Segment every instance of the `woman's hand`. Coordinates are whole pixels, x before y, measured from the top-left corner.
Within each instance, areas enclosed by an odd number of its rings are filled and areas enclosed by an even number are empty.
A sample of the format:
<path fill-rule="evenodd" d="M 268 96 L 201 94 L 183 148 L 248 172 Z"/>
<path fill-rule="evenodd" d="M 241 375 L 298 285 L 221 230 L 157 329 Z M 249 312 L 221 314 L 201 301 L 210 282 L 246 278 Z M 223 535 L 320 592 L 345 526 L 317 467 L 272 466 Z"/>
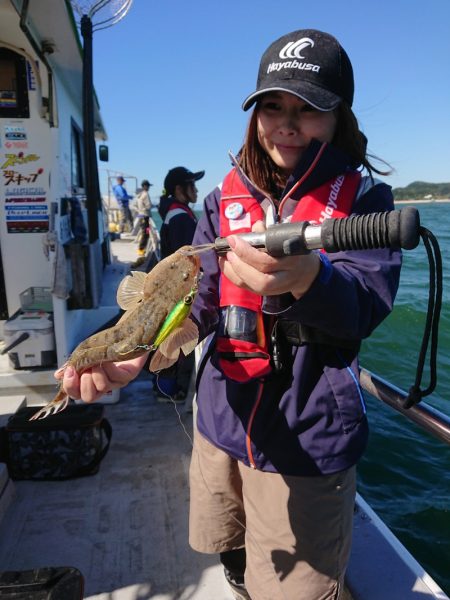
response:
<path fill-rule="evenodd" d="M 226 257 L 219 258 L 219 264 L 223 273 L 236 285 L 264 296 L 277 295 L 289 292 L 297 299 L 306 293 L 319 273 L 320 267 L 320 260 L 316 253 L 311 253 L 306 255 L 275 258 L 261 251 L 254 248 L 237 236 L 229 236 L 227 239 L 232 251 L 228 252 Z"/>
<path fill-rule="evenodd" d="M 64 369 L 62 368 L 55 372 L 55 378 L 63 380 L 62 384 L 64 389 L 69 396 L 74 399 L 81 399 L 86 402 L 92 402 L 114 389 L 124 387 L 138 375 L 147 360 L 148 352 L 142 356 L 131 360 L 120 362 L 105 362 L 86 371 L 79 376 L 74 368 L 70 366 Z"/>

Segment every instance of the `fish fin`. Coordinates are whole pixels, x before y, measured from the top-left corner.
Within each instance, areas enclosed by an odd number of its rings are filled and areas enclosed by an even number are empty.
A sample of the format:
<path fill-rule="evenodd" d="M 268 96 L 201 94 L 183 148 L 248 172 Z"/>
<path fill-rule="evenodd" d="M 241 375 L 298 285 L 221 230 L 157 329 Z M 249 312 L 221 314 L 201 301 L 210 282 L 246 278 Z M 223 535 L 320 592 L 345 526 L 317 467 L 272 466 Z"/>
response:
<path fill-rule="evenodd" d="M 150 362 L 149 369 L 150 372 L 158 372 L 164 369 L 166 369 L 175 364 L 178 358 L 180 352 L 179 348 L 176 356 L 170 358 L 166 356 L 158 349 L 154 353 Z"/>
<path fill-rule="evenodd" d="M 178 357 L 180 349 L 186 355 L 193 351 L 193 350 L 198 343 L 198 329 L 194 322 L 190 319 L 185 319 L 181 325 L 175 329 L 171 333 L 161 344 L 159 347 L 160 352 L 168 358 Z"/>
<path fill-rule="evenodd" d="M 122 309 L 129 310 L 137 305 L 143 298 L 143 294 L 144 286 L 147 275 L 145 272 L 139 271 L 132 271 L 120 282 L 117 292 L 117 302 Z"/>
<path fill-rule="evenodd" d="M 198 343 L 198 329 L 194 322 L 190 319 L 186 319 L 181 326 L 174 329 L 168 337 L 163 341 L 154 354 L 150 362 L 149 370 L 153 372 L 168 368 L 174 364 L 178 360 L 181 349 L 185 356 L 191 353 Z"/>
<path fill-rule="evenodd" d="M 69 402 L 69 396 L 65 396 L 60 400 L 56 401 L 54 400 L 50 402 L 43 407 L 35 413 L 32 416 L 29 420 L 40 420 L 52 415 L 56 414 L 64 410 L 67 406 Z"/>
<path fill-rule="evenodd" d="M 199 334 L 197 325 L 190 319 L 186 319 L 183 323 L 184 334 L 185 336 L 185 340 L 181 346 L 181 350 L 185 356 L 189 355 L 195 348 L 198 344 L 198 338 Z"/>

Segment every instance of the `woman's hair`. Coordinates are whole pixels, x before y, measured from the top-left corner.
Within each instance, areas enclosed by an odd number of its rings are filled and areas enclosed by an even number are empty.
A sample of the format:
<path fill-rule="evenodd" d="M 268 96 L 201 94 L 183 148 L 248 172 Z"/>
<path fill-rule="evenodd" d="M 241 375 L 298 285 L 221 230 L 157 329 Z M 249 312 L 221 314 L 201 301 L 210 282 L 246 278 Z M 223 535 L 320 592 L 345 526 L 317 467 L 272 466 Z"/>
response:
<path fill-rule="evenodd" d="M 187 191 L 192 184 L 192 182 L 188 181 L 190 182 L 183 182 L 177 183 L 175 187 L 169 191 L 169 190 L 164 189 L 163 191 L 163 195 L 160 197 L 161 199 L 171 197 L 169 196 L 174 196 L 176 186 L 180 186 L 182 190 L 185 195 L 187 195 Z"/>
<path fill-rule="evenodd" d="M 366 169 L 371 178 L 375 172 L 380 175 L 389 175 L 392 171 L 390 165 L 381 159 L 367 152 L 367 137 L 361 132 L 356 118 L 350 106 L 343 100 L 335 110 L 337 121 L 336 131 L 332 143 L 333 145 L 347 153 L 352 160 L 352 168 L 358 168 L 361 166 Z M 373 161 L 381 162 L 388 168 L 383 170 L 374 166 Z"/>
<path fill-rule="evenodd" d="M 278 195 L 277 190 L 284 188 L 287 178 L 284 172 L 273 161 L 262 147 L 258 139 L 257 122 L 257 115 L 259 107 L 259 102 L 258 102 L 250 117 L 243 145 L 239 154 L 239 164 L 251 180 L 259 188 L 276 198 Z"/>
<path fill-rule="evenodd" d="M 258 101 L 249 121 L 244 142 L 239 155 L 239 164 L 252 181 L 262 190 L 276 196 L 277 190 L 284 188 L 287 178 L 286 173 L 276 165 L 260 144 L 258 137 L 257 124 L 257 115 L 259 108 Z M 382 160 L 367 153 L 367 137 L 360 131 L 357 120 L 349 105 L 343 100 L 335 110 L 337 122 L 336 129 L 332 144 L 346 153 L 351 158 L 351 166 L 356 169 L 362 167 L 366 169 L 371 177 L 376 173 L 380 175 L 387 175 L 392 172 L 390 166 Z M 381 170 L 375 167 L 370 159 L 373 159 L 386 165 L 387 170 Z"/>

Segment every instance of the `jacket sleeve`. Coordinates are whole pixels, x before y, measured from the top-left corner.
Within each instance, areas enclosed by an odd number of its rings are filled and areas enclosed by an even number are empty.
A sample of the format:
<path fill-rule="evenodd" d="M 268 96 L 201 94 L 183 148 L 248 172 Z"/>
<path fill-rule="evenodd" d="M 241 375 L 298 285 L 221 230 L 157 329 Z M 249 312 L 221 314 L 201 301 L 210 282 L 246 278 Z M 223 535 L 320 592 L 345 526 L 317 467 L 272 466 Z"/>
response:
<path fill-rule="evenodd" d="M 130 196 L 126 191 L 124 187 L 120 185 L 116 185 L 115 187 L 114 185 L 113 191 L 115 195 L 117 200 L 120 202 L 124 200 L 129 200 L 133 198 L 133 196 Z"/>
<path fill-rule="evenodd" d="M 283 313 L 283 318 L 297 321 L 332 336 L 357 341 L 369 336 L 372 332 L 386 317 L 392 310 L 399 283 L 402 256 L 399 250 L 380 249 L 374 250 L 341 252 L 328 254 L 329 265 L 326 260 L 322 263 L 321 272 L 305 295 L 292 303 L 291 307 Z M 353 210 L 353 214 L 363 214 L 393 210 L 393 199 L 390 187 L 380 183 L 373 187 L 356 201 Z"/>
<path fill-rule="evenodd" d="M 219 287 L 220 271 L 215 251 L 207 251 L 200 255 L 203 273 L 199 283 L 199 290 L 196 297 L 190 317 L 195 321 L 199 329 L 199 340 L 203 339 L 213 331 L 218 322 L 219 294 Z M 219 235 L 219 216 L 220 188 L 218 187 L 205 198 L 203 214 L 197 225 L 194 237 L 193 244 L 201 244 L 213 242 Z"/>

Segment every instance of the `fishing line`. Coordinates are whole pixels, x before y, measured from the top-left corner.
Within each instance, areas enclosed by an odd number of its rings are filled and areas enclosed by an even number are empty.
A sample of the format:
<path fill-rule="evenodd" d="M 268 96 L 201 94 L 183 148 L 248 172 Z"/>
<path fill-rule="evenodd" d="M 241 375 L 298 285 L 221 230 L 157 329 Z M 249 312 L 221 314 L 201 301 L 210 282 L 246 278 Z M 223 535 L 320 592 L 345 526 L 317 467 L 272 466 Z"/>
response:
<path fill-rule="evenodd" d="M 428 306 L 425 327 L 420 350 L 416 372 L 415 382 L 409 390 L 408 395 L 403 404 L 404 408 L 410 408 L 421 401 L 423 397 L 432 393 L 436 387 L 437 379 L 437 355 L 439 322 L 442 303 L 443 284 L 442 265 L 442 259 L 439 245 L 437 239 L 429 230 L 424 227 L 420 227 L 420 235 L 427 251 L 430 275 L 429 276 L 429 289 Z M 425 362 L 430 341 L 431 340 L 429 369 L 430 373 L 430 382 L 428 387 L 424 390 L 420 389 Z"/>
<path fill-rule="evenodd" d="M 160 393 L 169 399 L 170 402 L 173 406 L 178 417 L 179 422 L 185 434 L 189 440 L 193 449 L 193 441 L 182 420 L 181 414 L 178 409 L 177 404 L 173 396 L 163 391 L 159 385 L 159 372 L 156 375 L 156 385 Z"/>
<path fill-rule="evenodd" d="M 206 490 L 212 498 L 214 497 L 214 493 L 209 487 L 202 470 L 199 455 L 194 446 L 194 441 L 183 423 L 181 414 L 173 397 L 162 390 L 159 385 L 159 372 L 156 375 L 156 385 L 159 391 L 170 400 L 174 408 L 181 426 L 191 445 L 191 458 L 196 457 L 199 472 Z M 273 578 L 279 588 L 284 600 L 289 600 L 285 593 L 284 589 L 281 585 L 281 581 L 272 562 L 268 560 L 262 548 L 256 538 L 248 529 L 245 523 L 244 523 L 229 510 L 225 509 L 227 514 L 239 525 L 252 540 L 259 552 L 263 560 L 273 574 Z M 196 428 L 195 419 L 193 419 L 193 427 Z"/>

